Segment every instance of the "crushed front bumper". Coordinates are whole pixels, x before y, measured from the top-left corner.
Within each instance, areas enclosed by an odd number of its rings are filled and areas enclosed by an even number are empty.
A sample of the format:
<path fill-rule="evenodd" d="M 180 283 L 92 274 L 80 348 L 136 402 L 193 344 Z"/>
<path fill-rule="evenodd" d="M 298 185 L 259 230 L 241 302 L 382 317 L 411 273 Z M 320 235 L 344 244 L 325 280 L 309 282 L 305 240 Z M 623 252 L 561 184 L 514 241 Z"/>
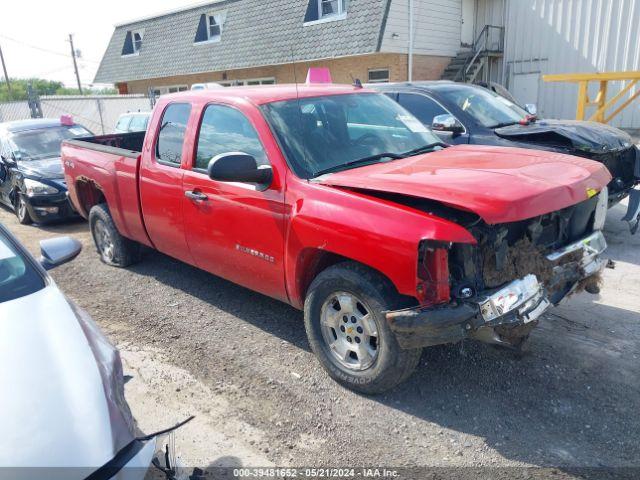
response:
<path fill-rule="evenodd" d="M 509 336 L 496 333 L 519 328 L 519 333 L 513 337 L 522 337 L 535 326 L 537 320 L 552 304 L 556 304 L 578 287 L 580 283 L 595 276 L 605 268 L 607 261 L 600 256 L 607 246 L 603 234 L 599 231 L 547 255 L 547 260 L 555 264 L 568 254 L 577 260 L 553 267 L 554 276 L 549 285 L 542 285 L 533 273 L 515 280 L 500 288 L 482 292 L 474 298 L 455 304 L 431 307 L 415 307 L 386 313 L 386 318 L 401 347 L 407 349 L 456 342 L 465 338 L 474 338 L 492 343 L 515 344 Z"/>

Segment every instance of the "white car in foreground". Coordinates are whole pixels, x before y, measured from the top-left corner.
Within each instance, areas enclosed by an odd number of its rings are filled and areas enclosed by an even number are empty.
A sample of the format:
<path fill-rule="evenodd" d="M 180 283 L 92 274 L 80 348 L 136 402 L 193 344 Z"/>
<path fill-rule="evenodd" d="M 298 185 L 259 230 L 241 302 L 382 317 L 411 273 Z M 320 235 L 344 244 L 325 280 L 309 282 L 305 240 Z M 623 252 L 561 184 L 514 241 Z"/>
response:
<path fill-rule="evenodd" d="M 124 383 L 119 353 L 108 341 L 89 315 L 66 298 L 45 270 L 70 261 L 80 253 L 81 244 L 76 240 L 66 237 L 41 241 L 42 258 L 38 263 L 0 223 L 0 383 L 3 393 L 0 397 L 0 424 L 3 428 L 0 443 L 0 479 L 31 479 L 36 478 L 59 479 L 143 479 L 151 464 L 165 472 L 167 478 L 181 478 L 174 465 L 174 455 L 166 445 L 166 435 L 175 428 L 157 434 L 140 436 L 124 396 Z"/>

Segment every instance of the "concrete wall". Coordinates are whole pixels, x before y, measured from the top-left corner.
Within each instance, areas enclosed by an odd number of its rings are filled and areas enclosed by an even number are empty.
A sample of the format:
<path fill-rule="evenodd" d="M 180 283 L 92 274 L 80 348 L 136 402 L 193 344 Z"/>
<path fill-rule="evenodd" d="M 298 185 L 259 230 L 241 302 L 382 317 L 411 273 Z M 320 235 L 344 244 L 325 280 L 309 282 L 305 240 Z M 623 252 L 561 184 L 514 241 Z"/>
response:
<path fill-rule="evenodd" d="M 261 67 L 220 72 L 213 72 L 128 82 L 127 87 L 128 93 L 147 93 L 150 87 L 156 87 L 178 85 L 186 85 L 190 86 L 195 83 L 217 82 L 261 78 L 275 78 L 276 83 L 293 83 L 295 79 L 301 83 L 305 81 L 307 72 L 310 67 L 329 67 L 334 83 L 352 83 L 353 79 L 358 78 L 365 84 L 368 79 L 368 70 L 389 68 L 391 82 L 407 81 L 407 55 L 397 54 L 373 54 L 354 57 L 349 57 L 313 62 L 297 62 L 294 77 L 294 68 L 292 64 Z M 439 79 L 449 61 L 449 57 L 414 55 L 414 79 Z"/>
<path fill-rule="evenodd" d="M 640 70 L 640 0 L 507 0 L 506 13 L 505 64 L 502 77 L 507 86 L 521 102 L 536 102 L 543 117 L 576 118 L 577 84 L 542 82 L 541 75 L 546 74 Z M 640 128 L 640 100 L 636 100 L 611 122 L 615 126 L 630 128 Z M 621 81 L 609 85 L 609 99 L 621 89 Z M 593 99 L 596 92 L 594 87 L 590 92 Z M 589 108 L 587 115 L 595 110 Z"/>

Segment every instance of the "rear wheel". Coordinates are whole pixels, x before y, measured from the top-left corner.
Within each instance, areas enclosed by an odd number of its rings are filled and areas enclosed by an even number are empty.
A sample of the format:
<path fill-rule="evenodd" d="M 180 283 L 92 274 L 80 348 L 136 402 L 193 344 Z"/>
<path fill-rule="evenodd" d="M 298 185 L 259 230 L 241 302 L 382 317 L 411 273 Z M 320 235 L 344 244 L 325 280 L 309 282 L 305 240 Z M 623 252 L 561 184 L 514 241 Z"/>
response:
<path fill-rule="evenodd" d="M 405 350 L 401 349 L 382 312 L 399 307 L 400 299 L 386 278 L 366 267 L 352 262 L 346 262 L 328 268 L 316 277 L 309 288 L 305 304 L 305 326 L 312 349 L 329 375 L 340 383 L 354 390 L 370 394 L 379 393 L 392 388 L 405 380 L 414 370 L 420 359 L 421 349 Z"/>
<path fill-rule="evenodd" d="M 16 203 L 15 208 L 15 212 L 17 217 L 20 224 L 27 225 L 34 223 L 29 213 L 24 195 L 21 193 L 17 193 Z"/>
<path fill-rule="evenodd" d="M 125 267 L 130 265 L 139 261 L 141 248 L 140 244 L 122 236 L 118 231 L 109 212 L 108 208 L 104 203 L 91 208 L 89 216 L 89 223 L 93 239 L 101 259 L 106 264 L 119 267 Z"/>

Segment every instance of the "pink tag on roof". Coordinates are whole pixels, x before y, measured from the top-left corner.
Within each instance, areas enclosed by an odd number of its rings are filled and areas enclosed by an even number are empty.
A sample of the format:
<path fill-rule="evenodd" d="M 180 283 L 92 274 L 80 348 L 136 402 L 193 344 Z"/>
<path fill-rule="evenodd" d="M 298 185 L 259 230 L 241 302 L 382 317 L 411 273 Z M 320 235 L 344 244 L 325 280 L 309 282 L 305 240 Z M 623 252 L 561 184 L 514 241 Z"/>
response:
<path fill-rule="evenodd" d="M 323 67 L 313 67 L 309 68 L 306 81 L 307 84 L 313 84 L 332 83 L 332 80 L 329 68 Z"/>
<path fill-rule="evenodd" d="M 61 125 L 68 126 L 73 126 L 74 124 L 73 117 L 70 115 L 61 115 L 60 120 Z"/>

